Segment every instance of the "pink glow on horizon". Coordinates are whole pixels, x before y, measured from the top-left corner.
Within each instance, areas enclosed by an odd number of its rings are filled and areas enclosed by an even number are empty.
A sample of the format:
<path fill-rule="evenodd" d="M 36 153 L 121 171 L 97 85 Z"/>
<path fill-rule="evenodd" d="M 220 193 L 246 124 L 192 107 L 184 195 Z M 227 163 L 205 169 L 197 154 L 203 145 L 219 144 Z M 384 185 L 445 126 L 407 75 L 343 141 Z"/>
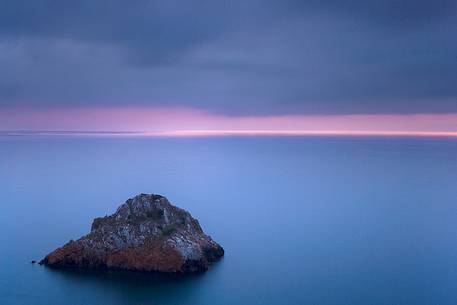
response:
<path fill-rule="evenodd" d="M 29 109 L 0 109 L 0 131 L 51 131 L 100 132 L 104 131 L 117 132 L 128 131 L 147 136 L 202 136 L 245 135 L 284 135 L 293 136 L 308 135 L 415 136 L 440 136 L 457 137 L 457 113 L 443 114 L 368 114 L 346 115 L 283 115 L 261 116 L 230 116 L 210 113 L 195 109 L 181 108 L 169 108 L 125 107 L 123 108 L 83 108 L 35 110 Z"/>
<path fill-rule="evenodd" d="M 430 132 L 412 131 L 408 132 L 402 131 L 362 131 L 320 130 L 313 131 L 305 130 L 179 130 L 177 131 L 141 133 L 136 135 L 153 136 L 182 137 L 196 137 L 219 136 L 314 136 L 375 136 L 385 136 L 418 137 L 457 137 L 457 132 Z"/>

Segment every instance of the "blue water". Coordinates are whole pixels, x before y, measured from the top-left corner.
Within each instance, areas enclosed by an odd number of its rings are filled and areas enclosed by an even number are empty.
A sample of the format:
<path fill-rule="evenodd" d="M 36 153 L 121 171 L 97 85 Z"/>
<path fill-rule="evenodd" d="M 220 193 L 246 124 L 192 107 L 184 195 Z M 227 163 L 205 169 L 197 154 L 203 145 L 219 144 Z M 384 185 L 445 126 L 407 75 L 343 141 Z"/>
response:
<path fill-rule="evenodd" d="M 196 305 L 238 304 L 395 305 L 457 305 L 457 140 L 450 139 L 305 137 L 301 138 L 140 138 L 2 137 L 0 144 L 0 304 L 87 305 L 119 304 Z M 175 204 L 190 211 L 200 222 L 204 230 L 225 247 L 226 257 L 203 275 L 184 278 L 159 278 L 142 274 L 90 273 L 55 271 L 29 263 L 33 259 L 38 260 L 55 248 L 88 232 L 93 218 L 111 213 L 128 198 L 142 192 L 164 194 Z"/>

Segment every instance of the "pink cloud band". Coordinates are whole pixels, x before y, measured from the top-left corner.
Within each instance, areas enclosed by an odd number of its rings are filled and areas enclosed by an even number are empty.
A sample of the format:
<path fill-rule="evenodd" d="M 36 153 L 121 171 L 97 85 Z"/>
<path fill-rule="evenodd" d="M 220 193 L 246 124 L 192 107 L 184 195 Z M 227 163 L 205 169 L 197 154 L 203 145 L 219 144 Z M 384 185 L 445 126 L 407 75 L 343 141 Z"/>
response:
<path fill-rule="evenodd" d="M 152 136 L 212 136 L 235 135 L 286 135 L 290 136 L 313 135 L 410 136 L 457 136 L 457 113 L 443 114 L 368 114 L 346 115 L 283 115 L 261 116 L 233 116 L 214 114 L 195 109 L 175 108 L 126 107 L 122 108 L 85 108 L 51 109 L 34 110 L 30 109 L 0 109 L 0 130 L 7 131 L 51 131 L 98 132 L 104 131 L 115 132 L 133 132 L 137 135 Z"/>

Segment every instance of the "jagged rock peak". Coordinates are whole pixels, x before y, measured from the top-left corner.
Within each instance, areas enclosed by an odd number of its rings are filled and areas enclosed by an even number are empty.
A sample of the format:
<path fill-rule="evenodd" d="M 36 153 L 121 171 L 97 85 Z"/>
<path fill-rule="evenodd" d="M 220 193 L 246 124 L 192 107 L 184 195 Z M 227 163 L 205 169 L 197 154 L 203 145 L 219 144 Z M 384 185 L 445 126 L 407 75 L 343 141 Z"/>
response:
<path fill-rule="evenodd" d="M 40 263 L 56 268 L 101 269 L 114 269 L 159 272 L 173 272 L 182 273 L 206 271 L 211 263 L 221 258 L 224 254 L 223 248 L 204 233 L 197 220 L 190 215 L 190 213 L 171 204 L 165 197 L 153 194 L 140 194 L 128 200 L 118 208 L 114 214 L 94 219 L 90 233 L 75 241 L 71 241 L 47 255 Z"/>

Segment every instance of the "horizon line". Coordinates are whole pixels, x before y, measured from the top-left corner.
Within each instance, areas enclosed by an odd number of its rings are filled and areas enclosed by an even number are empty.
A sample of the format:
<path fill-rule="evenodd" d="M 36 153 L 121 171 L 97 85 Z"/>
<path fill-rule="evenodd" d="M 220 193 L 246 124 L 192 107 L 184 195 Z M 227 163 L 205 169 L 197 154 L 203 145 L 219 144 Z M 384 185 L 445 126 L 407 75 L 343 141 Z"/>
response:
<path fill-rule="evenodd" d="M 457 131 L 424 131 L 378 130 L 380 131 L 372 130 L 280 130 L 258 129 L 238 129 L 232 130 L 226 129 L 212 130 L 210 129 L 206 130 L 200 129 L 190 130 L 147 131 L 120 131 L 74 130 L 0 130 L 0 136 L 75 136 L 98 137 L 231 137 L 235 136 L 250 137 L 262 136 L 263 137 L 279 137 L 277 136 L 292 137 L 325 136 L 350 137 L 354 136 L 365 137 L 457 137 Z"/>

